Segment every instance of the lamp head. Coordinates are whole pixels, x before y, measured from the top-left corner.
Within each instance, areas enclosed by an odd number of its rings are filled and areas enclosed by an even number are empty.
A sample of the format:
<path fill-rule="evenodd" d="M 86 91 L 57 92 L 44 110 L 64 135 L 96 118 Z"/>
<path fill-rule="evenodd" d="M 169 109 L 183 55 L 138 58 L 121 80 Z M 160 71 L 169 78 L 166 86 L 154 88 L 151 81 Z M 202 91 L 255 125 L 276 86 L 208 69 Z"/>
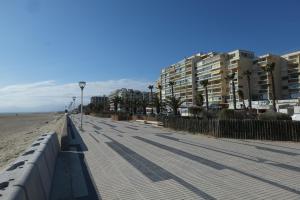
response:
<path fill-rule="evenodd" d="M 86 83 L 85 81 L 80 81 L 79 83 L 79 87 L 82 89 L 85 87 Z"/>

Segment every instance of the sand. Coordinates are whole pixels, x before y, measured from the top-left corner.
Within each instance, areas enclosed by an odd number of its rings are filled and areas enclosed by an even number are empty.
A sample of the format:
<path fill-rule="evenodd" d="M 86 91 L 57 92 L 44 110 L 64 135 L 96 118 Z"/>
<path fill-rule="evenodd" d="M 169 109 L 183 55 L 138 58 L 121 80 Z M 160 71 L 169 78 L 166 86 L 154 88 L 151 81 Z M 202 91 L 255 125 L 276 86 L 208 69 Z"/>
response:
<path fill-rule="evenodd" d="M 11 162 L 15 160 L 26 148 L 28 148 L 37 137 L 42 134 L 51 131 L 55 131 L 59 132 L 63 122 L 62 114 L 52 113 L 40 113 L 38 114 L 18 114 L 16 117 L 16 114 L 12 115 L 13 114 L 5 115 L 0 115 L 0 171 Z"/>

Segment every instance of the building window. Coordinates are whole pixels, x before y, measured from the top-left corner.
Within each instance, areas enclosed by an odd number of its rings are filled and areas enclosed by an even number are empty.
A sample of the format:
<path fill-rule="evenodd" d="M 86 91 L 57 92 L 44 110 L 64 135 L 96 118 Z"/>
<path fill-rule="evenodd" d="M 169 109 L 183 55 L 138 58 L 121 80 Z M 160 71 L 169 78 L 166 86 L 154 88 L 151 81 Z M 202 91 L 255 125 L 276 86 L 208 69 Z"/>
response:
<path fill-rule="evenodd" d="M 289 56 L 288 59 L 294 59 L 298 57 L 298 55 L 292 55 L 294 56 Z"/>
<path fill-rule="evenodd" d="M 282 88 L 283 90 L 288 89 L 288 86 L 283 86 Z"/>

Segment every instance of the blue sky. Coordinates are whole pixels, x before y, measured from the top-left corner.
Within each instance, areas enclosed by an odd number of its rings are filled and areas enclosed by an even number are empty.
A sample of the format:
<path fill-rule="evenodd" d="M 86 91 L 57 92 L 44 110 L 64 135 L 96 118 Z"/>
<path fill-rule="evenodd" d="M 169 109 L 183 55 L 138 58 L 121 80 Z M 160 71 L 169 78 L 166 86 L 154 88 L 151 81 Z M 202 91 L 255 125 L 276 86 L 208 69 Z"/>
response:
<path fill-rule="evenodd" d="M 0 4 L 0 98 L 1 102 L 1 88 L 6 90 L 5 96 L 9 96 L 6 88 L 21 86 L 36 85 L 50 83 L 56 86 L 63 86 L 85 80 L 91 83 L 103 83 L 114 81 L 118 84 L 124 80 L 128 81 L 129 86 L 137 81 L 142 84 L 136 84 L 141 88 L 158 77 L 160 69 L 185 57 L 198 52 L 217 51 L 228 51 L 236 49 L 254 50 L 258 55 L 270 52 L 280 54 L 300 49 L 300 14 L 299 10 L 300 1 L 296 0 L 258 1 L 221 0 L 217 1 L 185 0 L 72 0 L 2 0 Z M 102 85 L 107 93 L 109 89 Z M 103 93 L 100 87 L 98 93 Z"/>

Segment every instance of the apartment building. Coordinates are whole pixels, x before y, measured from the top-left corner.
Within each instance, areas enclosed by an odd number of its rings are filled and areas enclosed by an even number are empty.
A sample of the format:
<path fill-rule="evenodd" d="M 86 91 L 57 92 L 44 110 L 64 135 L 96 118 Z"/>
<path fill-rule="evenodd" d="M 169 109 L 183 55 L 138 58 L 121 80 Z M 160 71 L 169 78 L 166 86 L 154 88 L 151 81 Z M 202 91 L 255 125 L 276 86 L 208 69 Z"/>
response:
<path fill-rule="evenodd" d="M 110 106 L 110 110 L 114 111 L 114 105 L 113 100 L 116 96 L 120 97 L 123 101 L 124 102 L 129 101 L 127 102 L 132 103 L 144 100 L 149 101 L 150 99 L 150 92 L 145 92 L 137 90 L 131 89 L 121 88 L 123 89 L 118 89 L 112 92 L 111 93 L 108 98 L 109 98 Z M 119 106 L 118 110 L 120 110 L 120 111 L 124 109 L 125 108 L 120 105 L 122 104 L 119 104 Z"/>
<path fill-rule="evenodd" d="M 172 96 L 170 83 L 171 81 L 175 83 L 174 88 L 174 94 L 176 97 L 180 97 L 186 102 L 181 107 L 186 108 L 194 104 L 196 92 L 201 92 L 205 99 L 205 88 L 201 85 L 201 81 L 208 80 L 208 101 L 211 106 L 220 106 L 225 107 L 228 102 L 232 101 L 233 97 L 231 83 L 227 78 L 228 74 L 235 73 L 235 77 L 236 97 L 238 98 L 237 92 L 239 89 L 243 91 L 246 98 L 248 98 L 248 94 L 247 79 L 243 76 L 243 72 L 247 70 L 252 71 L 252 65 L 254 57 L 254 53 L 249 51 L 238 50 L 227 53 L 220 53 L 212 52 L 204 54 L 197 54 L 181 61 L 166 68 L 162 69 L 159 81 L 163 87 L 162 94 L 163 102 L 167 96 Z"/>
<path fill-rule="evenodd" d="M 263 55 L 258 57 L 255 56 L 254 52 L 243 50 L 235 50 L 235 51 L 220 53 L 212 52 L 204 54 L 197 54 L 182 60 L 166 68 L 162 69 L 158 82 L 162 87 L 162 100 L 165 101 L 166 97 L 172 95 L 171 90 L 170 81 L 174 82 L 174 95 L 185 101 L 181 109 L 186 111 L 188 107 L 195 103 L 195 96 L 198 92 L 202 93 L 205 100 L 205 88 L 201 85 L 201 81 L 208 80 L 208 100 L 211 107 L 232 107 L 233 97 L 233 90 L 231 82 L 227 77 L 232 73 L 236 74 L 234 78 L 236 97 L 238 103 L 237 107 L 240 108 L 242 100 L 238 94 L 239 89 L 243 92 L 246 106 L 248 106 L 249 93 L 253 101 L 267 101 L 272 100 L 271 78 L 270 74 L 263 70 L 267 64 L 275 63 L 275 67 L 273 72 L 275 87 L 276 99 L 300 98 L 300 51 L 287 54 L 282 56 L 270 54 Z M 248 85 L 248 80 L 245 74 L 246 70 L 251 72 L 250 81 L 250 92 Z"/>
<path fill-rule="evenodd" d="M 92 104 L 96 104 L 107 103 L 109 99 L 107 98 L 109 97 L 103 96 L 92 96 L 90 100 L 90 101 Z"/>
<path fill-rule="evenodd" d="M 288 85 L 288 89 L 289 97 L 293 99 L 298 98 L 300 98 L 300 56 L 300 51 L 299 51 L 291 53 L 281 56 L 287 61 Z"/>
<path fill-rule="evenodd" d="M 227 65 L 226 70 L 228 75 L 229 74 L 235 73 L 234 81 L 235 83 L 236 99 L 241 101 L 242 100 L 238 95 L 238 90 L 242 91 L 244 95 L 244 99 L 248 99 L 249 97 L 249 91 L 247 78 L 245 74 L 246 70 L 247 71 L 251 72 L 251 75 L 256 72 L 253 68 L 253 59 L 255 58 L 254 53 L 254 52 L 243 50 L 237 50 L 227 53 L 228 57 Z M 226 85 L 228 85 L 227 90 L 228 94 L 229 93 L 228 99 L 231 103 L 233 100 L 233 90 L 232 86 L 231 81 L 227 79 L 227 81 Z M 251 97 L 256 94 L 254 88 L 250 87 L 251 91 L 250 92 Z M 250 85 L 252 86 L 252 85 L 255 81 L 255 79 L 251 77 L 250 81 Z"/>
<path fill-rule="evenodd" d="M 254 64 L 253 69 L 254 67 L 256 74 L 255 72 L 254 76 L 256 79 L 256 83 L 254 83 L 255 95 L 253 100 L 272 100 L 273 95 L 272 92 L 272 84 L 271 77 L 270 73 L 267 72 L 262 69 L 265 68 L 267 64 L 275 63 L 275 67 L 273 73 L 274 80 L 275 86 L 275 91 L 276 99 L 288 99 L 289 97 L 288 84 L 288 79 L 287 60 L 280 56 L 271 54 L 267 54 L 265 55 L 259 56 L 256 64 Z"/>
<path fill-rule="evenodd" d="M 208 98 L 210 105 L 214 106 L 225 107 L 228 103 L 233 101 L 233 94 L 232 81 L 227 78 L 228 75 L 235 74 L 234 78 L 235 88 L 235 95 L 237 100 L 239 99 L 238 90 L 241 90 L 244 94 L 244 98 L 248 100 L 249 92 L 247 79 L 244 74 L 247 70 L 252 73 L 253 69 L 252 67 L 253 65 L 254 53 L 249 51 L 241 50 L 236 50 L 231 52 L 225 53 L 211 53 L 207 54 L 207 57 L 197 63 L 196 72 L 196 79 L 197 91 L 201 92 L 204 95 L 205 88 L 201 85 L 201 81 L 207 79 L 208 81 Z M 253 92 L 251 88 L 251 97 Z M 253 82 L 253 80 L 250 81 Z"/>
<path fill-rule="evenodd" d="M 169 83 L 174 82 L 173 88 L 174 96 L 177 97 L 181 97 L 181 99 L 185 101 L 182 105 L 181 112 L 187 112 L 187 107 L 192 105 L 193 103 L 195 92 L 194 94 L 195 88 L 195 71 L 194 73 L 195 67 L 195 63 L 204 56 L 201 54 L 197 54 L 190 57 L 184 59 L 172 65 L 161 70 L 159 81 L 162 88 L 162 101 L 165 101 L 167 97 L 172 96 L 172 88 Z"/>
<path fill-rule="evenodd" d="M 228 91 L 227 91 L 225 75 L 227 63 L 227 55 L 223 53 L 218 53 L 213 52 L 206 54 L 206 56 L 202 59 L 196 63 L 195 77 L 196 91 L 202 93 L 205 99 L 205 89 L 203 85 L 201 85 L 201 81 L 206 80 L 208 80 L 208 87 L 207 85 L 208 93 L 208 100 L 210 104 L 221 104 L 226 102 L 226 98 Z"/>

